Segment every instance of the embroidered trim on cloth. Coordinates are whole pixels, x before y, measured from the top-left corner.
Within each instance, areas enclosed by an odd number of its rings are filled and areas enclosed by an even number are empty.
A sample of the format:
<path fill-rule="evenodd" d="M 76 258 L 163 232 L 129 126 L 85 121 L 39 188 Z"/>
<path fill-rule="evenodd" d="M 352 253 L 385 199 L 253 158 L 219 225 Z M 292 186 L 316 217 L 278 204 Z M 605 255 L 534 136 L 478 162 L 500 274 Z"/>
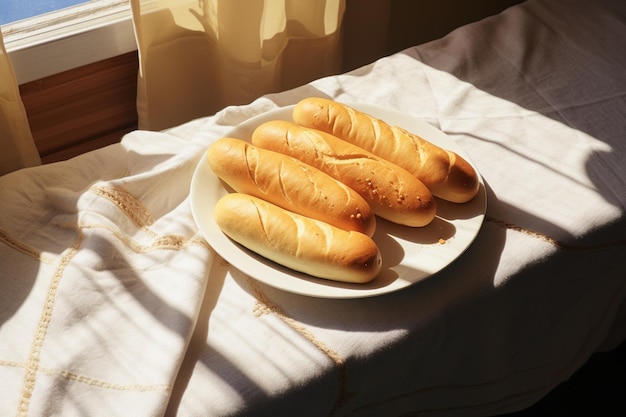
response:
<path fill-rule="evenodd" d="M 583 250 L 598 249 L 617 246 L 626 245 L 626 240 L 617 241 L 594 245 L 580 246 L 571 245 L 567 243 L 554 238 L 545 234 L 535 231 L 491 217 L 486 217 L 485 220 L 493 223 L 503 228 L 516 231 L 541 240 L 559 249 L 567 250 L 571 251 L 576 250 Z"/>
<path fill-rule="evenodd" d="M 89 190 L 95 194 L 105 198 L 117 205 L 118 207 L 137 227 L 144 228 L 153 224 L 154 222 L 154 218 L 144 205 L 137 199 L 125 190 L 118 187 L 113 187 L 93 186 Z"/>
<path fill-rule="evenodd" d="M 0 230 L 0 241 L 4 242 L 8 246 L 14 249 L 43 263 L 50 264 L 54 262 L 53 258 L 46 255 L 40 251 L 28 245 L 21 242 L 1 229 Z"/>
<path fill-rule="evenodd" d="M 253 314 L 257 317 L 267 314 L 274 314 L 291 328 L 301 335 L 329 358 L 335 365 L 338 371 L 339 383 L 339 391 L 337 400 L 336 400 L 333 412 L 348 400 L 352 396 L 347 393 L 347 374 L 344 359 L 336 352 L 319 340 L 304 326 L 286 315 L 279 306 L 274 303 L 261 291 L 252 278 L 248 278 L 247 283 L 253 291 L 257 302 L 253 308 Z"/>
<path fill-rule="evenodd" d="M 61 280 L 67 267 L 78 252 L 84 239 L 83 229 L 103 229 L 112 233 L 118 240 L 131 249 L 139 253 L 143 253 L 156 249 L 164 249 L 179 250 L 189 245 L 209 246 L 204 240 L 195 240 L 186 238 L 182 236 L 168 235 L 160 236 L 148 227 L 155 223 L 153 216 L 144 204 L 126 191 L 119 188 L 97 186 L 91 188 L 90 191 L 114 203 L 132 223 L 156 238 L 148 245 L 140 245 L 123 235 L 118 231 L 104 225 L 88 224 L 81 224 L 73 225 L 77 231 L 78 235 L 71 247 L 65 250 L 60 257 L 50 258 L 34 248 L 21 242 L 0 229 L 0 240 L 16 250 L 34 258 L 39 261 L 52 264 L 58 262 L 46 294 L 38 324 L 35 330 L 29 354 L 26 362 L 0 361 L 0 365 L 24 368 L 25 372 L 22 388 L 18 404 L 17 416 L 24 417 L 28 415 L 31 399 L 35 388 L 37 373 L 60 376 L 66 379 L 110 390 L 154 391 L 162 390 L 169 391 L 172 387 L 166 384 L 143 385 L 135 384 L 124 385 L 100 380 L 59 369 L 50 369 L 41 366 L 39 362 L 43 344 L 51 321 L 58 290 Z"/>
<path fill-rule="evenodd" d="M 19 403 L 18 416 L 25 416 L 27 415 L 36 380 L 36 374 L 39 369 L 39 361 L 42 347 L 51 319 L 57 293 L 58 287 L 66 267 L 77 252 L 83 238 L 82 232 L 78 237 L 72 245 L 61 258 L 58 266 L 50 283 L 34 338 L 25 368 L 25 376 Z"/>

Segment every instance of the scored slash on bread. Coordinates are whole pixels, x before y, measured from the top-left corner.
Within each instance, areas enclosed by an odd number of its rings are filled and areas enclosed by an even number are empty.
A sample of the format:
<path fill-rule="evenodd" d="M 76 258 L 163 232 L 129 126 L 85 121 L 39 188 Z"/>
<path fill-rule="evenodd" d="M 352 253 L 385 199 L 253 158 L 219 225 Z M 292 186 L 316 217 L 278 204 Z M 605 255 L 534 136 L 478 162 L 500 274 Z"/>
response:
<path fill-rule="evenodd" d="M 231 193 L 219 198 L 214 210 L 215 221 L 224 233 L 240 244 L 266 258 L 279 264 L 314 277 L 352 283 L 365 283 L 374 279 L 381 270 L 382 262 L 380 251 L 374 241 L 363 233 L 344 230 L 323 222 L 285 210 L 266 201 L 250 195 L 238 193 Z"/>
<path fill-rule="evenodd" d="M 375 214 L 392 222 L 413 227 L 424 227 L 434 219 L 436 212 L 435 202 L 431 193 L 425 185 L 408 171 L 365 150 L 325 132 L 307 128 L 288 121 L 274 120 L 264 123 L 256 128 L 252 135 L 252 143 L 258 147 L 271 150 L 294 157 L 323 171 L 353 189 L 369 202 Z"/>

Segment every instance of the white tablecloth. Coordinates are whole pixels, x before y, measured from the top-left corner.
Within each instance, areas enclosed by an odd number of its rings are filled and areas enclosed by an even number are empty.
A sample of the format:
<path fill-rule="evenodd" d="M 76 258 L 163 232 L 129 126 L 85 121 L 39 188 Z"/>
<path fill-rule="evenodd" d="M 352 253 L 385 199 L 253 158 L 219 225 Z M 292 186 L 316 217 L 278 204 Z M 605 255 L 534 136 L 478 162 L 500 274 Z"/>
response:
<path fill-rule="evenodd" d="M 322 79 L 297 89 L 264 97 L 248 105 L 227 108 L 212 117 L 193 121 L 162 133 L 138 131 L 127 135 L 121 143 L 63 162 L 19 171 L 0 178 L 0 416 L 227 416 L 296 415 L 300 416 L 487 415 L 512 411 L 531 405 L 578 369 L 594 351 L 620 342 L 626 335 L 619 309 L 626 297 L 626 139 L 626 3 L 618 1 L 529 1 L 501 14 L 456 30 L 442 39 L 392 55 L 350 73 Z M 382 296 L 343 300 L 308 297 L 277 290 L 245 276 L 219 258 L 200 235 L 191 215 L 189 193 L 191 175 L 208 144 L 251 117 L 312 95 L 379 105 L 419 117 L 444 131 L 465 150 L 484 178 L 488 194 L 487 218 L 471 247 L 441 273 L 407 289 Z"/>

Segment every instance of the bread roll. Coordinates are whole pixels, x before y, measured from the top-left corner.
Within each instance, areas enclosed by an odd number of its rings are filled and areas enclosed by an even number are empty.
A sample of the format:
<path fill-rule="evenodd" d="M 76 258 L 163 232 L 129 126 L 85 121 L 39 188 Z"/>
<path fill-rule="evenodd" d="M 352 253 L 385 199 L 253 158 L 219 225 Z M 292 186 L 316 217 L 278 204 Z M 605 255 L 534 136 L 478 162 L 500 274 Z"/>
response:
<path fill-rule="evenodd" d="M 270 260 L 289 268 L 320 278 L 353 283 L 365 283 L 375 278 L 380 271 L 382 263 L 379 249 L 371 238 L 362 233 L 344 230 L 314 219 L 290 212 L 259 198 L 241 193 L 230 193 L 219 199 L 214 209 L 214 217 L 217 224 L 226 235 L 243 246 Z"/>
<path fill-rule="evenodd" d="M 369 204 L 358 193 L 332 177 L 318 169 L 286 155 L 257 147 L 243 140 L 231 138 L 222 138 L 213 143 L 207 151 L 207 159 L 214 173 L 236 191 L 256 196 L 291 211 L 326 222 L 343 229 L 356 231 L 372 236 L 376 226 L 375 216 Z"/>
<path fill-rule="evenodd" d="M 334 136 L 320 131 L 303 127 L 287 121 L 275 120 L 263 124 L 256 128 L 252 136 L 252 144 L 289 155 L 316 167 L 342 182 L 365 198 L 377 215 L 390 221 L 407 226 L 420 227 L 429 224 L 434 218 L 436 209 L 434 199 L 426 186 L 414 176 L 404 169 Z"/>
<path fill-rule="evenodd" d="M 320 98 L 308 98 L 298 102 L 293 111 L 293 119 L 298 124 L 327 132 L 365 149 L 406 169 L 422 181 L 435 196 L 452 202 L 461 203 L 471 200 L 479 190 L 478 175 L 470 164 L 458 154 L 435 145 L 420 137 L 401 128 L 390 125 L 383 121 L 345 105 L 331 100 Z"/>

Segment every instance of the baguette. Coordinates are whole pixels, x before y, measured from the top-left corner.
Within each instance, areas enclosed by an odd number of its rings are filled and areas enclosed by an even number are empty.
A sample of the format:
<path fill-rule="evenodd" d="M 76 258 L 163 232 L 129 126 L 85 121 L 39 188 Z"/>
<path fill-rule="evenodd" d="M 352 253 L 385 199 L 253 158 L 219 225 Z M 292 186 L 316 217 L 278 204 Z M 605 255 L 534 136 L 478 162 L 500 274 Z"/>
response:
<path fill-rule="evenodd" d="M 293 110 L 293 118 L 295 123 L 327 132 L 367 150 L 406 169 L 422 181 L 435 196 L 456 203 L 468 202 L 478 193 L 479 181 L 477 173 L 469 163 L 456 153 L 442 148 L 414 134 L 345 105 L 328 99 L 318 98 L 308 98 L 300 101 Z"/>
<path fill-rule="evenodd" d="M 425 185 L 406 170 L 332 135 L 316 130 L 303 127 L 287 121 L 275 120 L 264 123 L 256 128 L 252 136 L 252 143 L 257 146 L 289 155 L 316 167 L 350 187 L 362 196 L 370 205 L 375 214 L 394 223 L 415 227 L 421 227 L 428 224 L 434 219 L 436 212 L 435 202 L 431 193 Z"/>
<path fill-rule="evenodd" d="M 207 158 L 212 171 L 237 192 L 249 194 L 265 200 L 291 211 L 326 222 L 343 229 L 357 231 L 372 236 L 376 226 L 375 216 L 368 202 L 352 189 L 318 169 L 286 155 L 257 147 L 241 139 L 223 138 L 213 143 L 207 151 Z"/>
<path fill-rule="evenodd" d="M 217 224 L 223 232 L 233 240 L 252 251 L 272 261 L 291 269 L 319 278 L 354 283 L 367 283 L 378 275 L 382 265 L 381 255 L 375 242 L 367 235 L 357 232 L 344 230 L 314 219 L 290 212 L 266 201 L 246 194 L 230 193 L 220 198 L 214 209 L 214 217 Z"/>

